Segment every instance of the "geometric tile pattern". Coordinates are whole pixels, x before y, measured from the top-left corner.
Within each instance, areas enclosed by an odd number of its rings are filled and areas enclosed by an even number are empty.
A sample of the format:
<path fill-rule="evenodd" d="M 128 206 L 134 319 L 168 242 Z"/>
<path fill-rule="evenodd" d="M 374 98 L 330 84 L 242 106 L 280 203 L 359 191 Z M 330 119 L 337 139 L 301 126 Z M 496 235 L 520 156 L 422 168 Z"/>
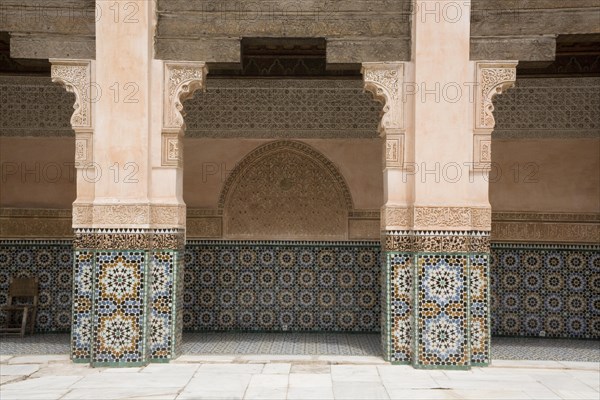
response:
<path fill-rule="evenodd" d="M 388 253 L 388 264 L 391 271 L 391 280 L 388 297 L 390 304 L 389 312 L 390 318 L 391 340 L 389 340 L 391 346 L 389 360 L 395 363 L 409 363 L 412 359 L 412 321 L 413 297 L 413 258 L 412 254 L 404 254 Z"/>
<path fill-rule="evenodd" d="M 164 251 L 152 251 L 151 277 L 150 334 L 150 357 L 152 361 L 167 360 L 176 356 L 177 313 L 178 295 L 176 288 L 178 287 L 178 273 L 180 269 L 180 262 L 178 262 L 178 251 L 166 250 Z"/>
<path fill-rule="evenodd" d="M 470 307 L 470 331 L 471 361 L 472 365 L 486 365 L 490 363 L 490 339 L 491 335 L 490 330 L 489 267 L 489 254 L 470 254 L 470 271 L 469 285 Z"/>
<path fill-rule="evenodd" d="M 70 241 L 2 240 L 0 244 L 0 305 L 6 304 L 10 279 L 14 277 L 24 277 L 28 276 L 37 277 L 39 281 L 39 306 L 34 328 L 38 332 L 69 332 L 71 328 L 73 254 Z M 0 325 L 5 323 L 5 315 L 0 312 Z"/>
<path fill-rule="evenodd" d="M 146 321 L 148 302 L 148 263 L 146 252 L 134 250 L 129 251 L 109 250 L 95 252 L 95 270 L 94 283 L 92 352 L 91 361 L 92 365 L 111 365 L 143 363 L 146 359 L 147 344 L 146 339 Z"/>
<path fill-rule="evenodd" d="M 238 354 L 329 355 L 346 355 L 381 356 L 379 335 L 371 333 L 286 333 L 191 332 L 183 334 L 182 354 L 220 355 L 227 354 L 234 355 Z M 495 360 L 542 360 L 592 362 L 600 363 L 600 349 L 594 340 L 529 338 L 493 337 L 491 345 Z M 41 354 L 69 354 L 69 334 L 39 334 L 22 338 L 14 336 L 3 337 L 0 343 L 0 354 L 7 355 Z"/>
<path fill-rule="evenodd" d="M 191 332 L 184 334 L 184 354 L 227 354 L 231 355 L 238 354 L 303 355 L 337 355 L 360 356 L 372 356 L 381 357 L 380 335 L 376 333 L 349 333 L 315 332 L 281 332 L 259 333 L 235 332 Z"/>
<path fill-rule="evenodd" d="M 74 255 L 73 301 L 73 310 L 72 314 L 73 322 L 71 333 L 71 358 L 76 362 L 89 362 L 91 357 L 92 317 L 93 287 L 94 261 L 94 252 L 87 250 L 75 250 Z"/>
<path fill-rule="evenodd" d="M 492 301 L 492 331 L 493 335 L 518 336 L 586 338 L 600 339 L 600 246 L 494 244 L 491 263 Z"/>
<path fill-rule="evenodd" d="M 220 330 L 299 331 L 337 331 L 380 332 L 380 270 L 379 245 L 371 242 L 342 243 L 268 242 L 197 242 L 188 246 L 186 252 L 184 307 L 184 329 L 201 331 Z"/>
<path fill-rule="evenodd" d="M 452 254 L 417 254 L 415 258 L 415 296 L 414 303 L 415 337 L 413 364 L 416 367 L 434 368 L 439 367 L 468 367 L 470 363 L 469 322 L 469 298 L 468 294 L 469 284 L 469 259 L 468 255 Z"/>
<path fill-rule="evenodd" d="M 185 105 L 187 133 L 192 137 L 230 137 L 297 138 L 376 137 L 377 126 L 381 107 L 363 92 L 362 82 L 349 80 L 289 80 L 283 81 L 254 79 L 252 80 L 216 80 L 208 83 L 208 90 L 187 101 Z"/>

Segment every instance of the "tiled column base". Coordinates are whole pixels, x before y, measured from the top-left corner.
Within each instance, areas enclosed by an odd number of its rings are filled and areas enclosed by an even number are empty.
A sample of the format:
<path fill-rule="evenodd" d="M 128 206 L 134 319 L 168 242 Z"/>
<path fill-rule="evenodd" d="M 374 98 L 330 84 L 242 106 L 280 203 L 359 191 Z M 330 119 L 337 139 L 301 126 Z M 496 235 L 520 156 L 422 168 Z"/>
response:
<path fill-rule="evenodd" d="M 77 230 L 74 244 L 75 262 L 72 350 L 72 359 L 76 362 L 89 362 L 94 366 L 131 366 L 144 365 L 151 361 L 165 362 L 176 356 L 181 337 L 180 276 L 182 270 L 180 254 L 183 250 L 184 234 L 178 230 L 112 230 Z"/>
<path fill-rule="evenodd" d="M 468 368 L 472 365 L 488 365 L 490 358 L 489 351 L 490 331 L 489 308 L 489 235 L 483 232 L 386 232 L 384 240 L 386 285 L 386 326 L 384 330 L 384 350 L 391 363 L 410 364 L 417 368 Z"/>

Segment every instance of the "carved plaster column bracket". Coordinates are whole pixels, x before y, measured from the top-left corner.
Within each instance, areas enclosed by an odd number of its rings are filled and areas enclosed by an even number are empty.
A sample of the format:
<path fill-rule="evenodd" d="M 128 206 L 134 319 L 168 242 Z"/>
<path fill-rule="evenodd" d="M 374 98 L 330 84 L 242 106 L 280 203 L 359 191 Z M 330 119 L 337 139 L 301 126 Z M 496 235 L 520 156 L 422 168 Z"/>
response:
<path fill-rule="evenodd" d="M 491 135 L 495 125 L 493 98 L 514 86 L 516 79 L 516 67 L 519 61 L 484 61 L 476 63 L 476 93 L 474 119 L 474 132 L 473 147 L 474 151 L 473 170 L 485 171 L 489 170 L 492 161 L 491 144 L 492 144 Z"/>
<path fill-rule="evenodd" d="M 71 125 L 75 132 L 76 137 L 75 146 L 75 162 L 77 168 L 83 168 L 93 162 L 93 142 L 92 138 L 93 132 L 92 107 L 91 105 L 92 69 L 90 60 L 71 60 L 51 59 L 51 74 L 52 82 L 61 84 L 67 91 L 75 95 L 75 102 L 73 106 L 74 111 L 71 117 Z"/>
<path fill-rule="evenodd" d="M 204 62 L 164 61 L 164 87 L 162 141 L 162 160 L 161 165 L 171 167 L 182 167 L 182 144 L 181 137 L 185 130 L 185 126 L 183 108 L 183 102 L 192 97 L 195 91 L 201 89 L 205 89 L 206 76 L 208 72 L 208 68 Z"/>
<path fill-rule="evenodd" d="M 404 63 L 396 62 L 369 62 L 363 63 L 362 70 L 365 90 L 373 94 L 375 100 L 383 104 L 383 109 L 381 117 L 381 121 L 378 129 L 381 137 L 385 138 L 383 159 L 385 163 L 385 168 L 402 168 L 404 160 L 404 140 L 405 136 L 403 90 L 404 78 Z"/>

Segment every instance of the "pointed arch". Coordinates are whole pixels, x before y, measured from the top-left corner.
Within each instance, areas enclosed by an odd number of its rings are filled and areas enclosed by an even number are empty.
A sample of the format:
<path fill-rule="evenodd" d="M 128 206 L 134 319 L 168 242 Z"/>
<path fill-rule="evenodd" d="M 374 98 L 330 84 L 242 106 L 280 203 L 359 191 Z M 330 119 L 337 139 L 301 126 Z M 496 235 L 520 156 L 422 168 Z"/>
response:
<path fill-rule="evenodd" d="M 348 212 L 353 209 L 353 201 L 348 185 L 336 166 L 321 153 L 308 145 L 297 141 L 282 140 L 268 143 L 254 150 L 237 165 L 227 179 L 220 194 L 219 208 L 223 210 L 225 234 L 231 238 L 270 238 L 324 240 L 329 238 L 337 240 L 346 238 L 348 229 L 347 222 Z"/>

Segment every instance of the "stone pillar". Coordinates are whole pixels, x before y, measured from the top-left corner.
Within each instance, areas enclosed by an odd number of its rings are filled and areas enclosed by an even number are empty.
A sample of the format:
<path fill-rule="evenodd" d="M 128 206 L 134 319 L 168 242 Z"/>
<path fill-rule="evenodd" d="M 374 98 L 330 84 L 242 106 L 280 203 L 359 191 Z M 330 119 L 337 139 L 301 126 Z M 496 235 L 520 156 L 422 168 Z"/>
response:
<path fill-rule="evenodd" d="M 52 78 L 76 93 L 75 113 L 72 122 L 77 134 L 76 157 L 78 172 L 78 196 L 73 206 L 75 277 L 72 340 L 72 359 L 77 362 L 90 362 L 94 366 L 136 366 L 154 362 L 167 362 L 178 355 L 181 341 L 182 254 L 185 243 L 185 206 L 182 193 L 181 137 L 184 130 L 181 102 L 203 85 L 207 70 L 204 63 L 168 62 L 153 59 L 155 2 L 141 1 L 97 2 L 103 16 L 96 21 L 96 61 L 84 63 L 53 59 Z M 88 131 L 79 133 L 80 114 L 88 115 Z"/>
<path fill-rule="evenodd" d="M 415 1 L 413 5 L 412 61 L 407 63 L 363 63 L 364 87 L 385 103 L 380 131 L 384 139 L 384 203 L 381 216 L 384 257 L 384 353 L 391 362 L 411 364 L 417 368 L 468 368 L 472 365 L 487 365 L 490 361 L 489 280 L 489 233 L 491 229 L 491 209 L 488 197 L 488 177 L 491 159 L 491 133 L 493 128 L 492 97 L 513 84 L 516 77 L 516 62 L 471 62 L 469 57 L 470 35 L 470 1 L 458 2 Z"/>

